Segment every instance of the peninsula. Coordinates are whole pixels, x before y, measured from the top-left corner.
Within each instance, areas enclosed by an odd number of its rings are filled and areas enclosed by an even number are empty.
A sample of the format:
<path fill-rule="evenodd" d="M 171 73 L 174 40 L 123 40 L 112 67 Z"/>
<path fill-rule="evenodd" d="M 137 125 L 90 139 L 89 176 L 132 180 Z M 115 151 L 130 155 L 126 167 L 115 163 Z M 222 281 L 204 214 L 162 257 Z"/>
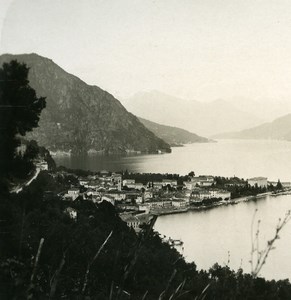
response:
<path fill-rule="evenodd" d="M 252 200 L 261 195 L 290 191 L 291 186 L 291 182 L 274 182 L 268 181 L 266 177 L 260 177 L 250 178 L 246 180 L 235 177 L 228 178 L 224 177 L 208 175 L 202 175 L 196 176 L 193 171 L 188 174 L 183 176 L 176 174 L 137 173 L 121 172 L 116 173 L 103 170 L 99 172 L 82 171 L 78 170 L 70 170 L 63 167 L 58 167 L 54 174 L 59 178 L 70 178 L 70 186 L 62 192 L 58 194 L 64 200 L 71 201 L 84 200 L 96 203 L 100 203 L 104 201 L 111 203 L 128 226 L 138 231 L 140 230 L 140 225 L 149 221 L 153 215 L 160 215 L 186 212 L 190 210 L 200 210 Z"/>

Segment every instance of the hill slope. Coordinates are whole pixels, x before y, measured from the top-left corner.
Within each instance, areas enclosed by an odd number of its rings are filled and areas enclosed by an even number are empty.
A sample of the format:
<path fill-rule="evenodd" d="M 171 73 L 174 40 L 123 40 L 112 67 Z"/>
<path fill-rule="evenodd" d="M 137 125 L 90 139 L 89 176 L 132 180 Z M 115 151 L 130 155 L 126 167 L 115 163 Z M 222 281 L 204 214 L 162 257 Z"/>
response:
<path fill-rule="evenodd" d="M 29 76 L 30 84 L 36 91 L 38 96 L 46 96 L 47 106 L 42 112 L 39 127 L 29 134 L 28 138 L 33 138 L 37 140 L 40 145 L 44 146 L 52 151 L 70 151 L 77 153 L 90 151 L 103 151 L 109 153 L 113 152 L 140 151 L 147 153 L 155 153 L 157 150 L 170 151 L 169 145 L 162 140 L 158 138 L 143 125 L 134 115 L 130 113 L 123 107 L 121 103 L 110 94 L 96 86 L 90 86 L 78 78 L 66 72 L 51 60 L 35 54 L 12 55 L 8 54 L 0 55 L 0 65 L 13 59 L 26 63 L 30 68 Z"/>
<path fill-rule="evenodd" d="M 196 134 L 180 128 L 169 126 L 162 125 L 142 118 L 138 118 L 145 126 L 147 128 L 151 131 L 157 136 L 165 141 L 172 146 L 175 146 L 183 144 L 194 143 L 201 143 L 210 142 L 210 140 L 204 137 L 199 136 Z"/>
<path fill-rule="evenodd" d="M 262 125 L 247 129 L 242 131 L 236 132 L 232 132 L 215 135 L 216 138 L 226 138 L 249 139 L 268 139 L 287 140 L 291 140 L 291 113 L 282 117 L 276 119 L 272 122 L 262 124 Z"/>
<path fill-rule="evenodd" d="M 129 111 L 140 117 L 162 124 L 166 125 L 168 124 L 194 132 L 204 136 L 209 136 L 217 133 L 229 131 L 230 129 L 235 131 L 258 125 L 263 122 L 261 119 L 249 113 L 243 111 L 237 108 L 227 101 L 221 100 L 217 100 L 210 102 L 206 102 L 192 101 L 178 98 L 156 91 L 146 92 L 138 93 L 128 99 L 123 100 L 122 102 Z"/>

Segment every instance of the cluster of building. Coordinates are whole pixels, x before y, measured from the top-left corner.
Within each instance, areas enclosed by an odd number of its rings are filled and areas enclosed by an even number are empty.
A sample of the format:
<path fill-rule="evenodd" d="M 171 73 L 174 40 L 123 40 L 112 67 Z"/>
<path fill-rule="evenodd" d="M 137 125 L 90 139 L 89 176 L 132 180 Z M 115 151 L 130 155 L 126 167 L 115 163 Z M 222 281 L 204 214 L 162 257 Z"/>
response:
<path fill-rule="evenodd" d="M 190 201 L 196 203 L 200 203 L 208 199 L 230 200 L 231 196 L 231 194 L 229 191 L 222 189 L 215 188 L 215 183 L 216 185 L 215 178 L 212 176 L 196 176 L 198 177 L 193 177 L 188 181 L 183 183 L 183 184 L 186 188 L 187 189 L 191 191 Z"/>
<path fill-rule="evenodd" d="M 99 203 L 103 201 L 109 202 L 116 207 L 122 219 L 133 229 L 138 230 L 141 223 L 146 222 L 141 218 L 155 214 L 172 213 L 179 211 L 187 211 L 190 206 L 201 205 L 206 201 L 211 199 L 217 201 L 226 201 L 231 199 L 231 192 L 226 189 L 233 185 L 246 185 L 245 181 L 235 182 L 230 180 L 224 185 L 225 189 L 217 188 L 216 182 L 214 176 L 197 176 L 189 177 L 189 180 L 183 182 L 179 186 L 177 180 L 169 179 L 164 179 L 160 181 L 152 181 L 144 184 L 131 178 L 122 178 L 122 174 L 112 173 L 104 171 L 97 175 L 91 175 L 84 177 L 78 177 L 78 184 L 69 188 L 67 192 L 62 195 L 64 200 L 75 200 L 79 197 L 84 200 L 88 200 Z M 251 186 L 266 187 L 271 183 L 264 177 L 249 178 L 247 183 Z M 76 216 L 72 210 L 69 213 L 71 217 Z M 283 183 L 287 186 L 290 187 L 291 183 Z"/>
<path fill-rule="evenodd" d="M 214 188 L 215 181 L 213 176 L 204 176 L 192 177 L 190 181 L 185 181 L 182 186 L 178 186 L 177 180 L 165 179 L 158 181 L 149 182 L 145 184 L 138 182 L 134 179 L 123 179 L 121 174 L 104 172 L 99 175 L 93 175 L 78 178 L 78 184 L 68 189 L 67 193 L 63 194 L 63 198 L 69 200 L 76 200 L 78 197 L 95 202 L 107 201 L 111 203 L 120 211 L 129 211 L 149 213 L 160 213 L 166 210 L 181 210 L 185 209 L 193 203 L 199 203 L 206 199 L 210 199 L 215 198 L 221 200 L 228 200 L 231 196 L 229 191 Z"/>
<path fill-rule="evenodd" d="M 99 202 L 105 200 L 110 202 L 114 205 L 115 201 L 125 200 L 126 196 L 122 191 L 122 175 L 114 173 L 110 175 L 107 171 L 103 171 L 100 175 L 90 175 L 86 177 L 78 177 L 78 184 L 70 187 L 66 193 L 62 195 L 65 200 L 75 200 L 79 197 L 86 200 L 90 200 L 94 202 Z"/>

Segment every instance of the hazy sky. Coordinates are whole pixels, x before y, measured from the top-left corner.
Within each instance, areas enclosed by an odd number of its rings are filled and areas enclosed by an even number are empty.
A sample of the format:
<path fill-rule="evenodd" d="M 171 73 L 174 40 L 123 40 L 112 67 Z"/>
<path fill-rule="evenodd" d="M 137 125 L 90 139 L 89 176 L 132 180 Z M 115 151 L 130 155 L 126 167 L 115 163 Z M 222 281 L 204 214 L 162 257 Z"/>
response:
<path fill-rule="evenodd" d="M 1 0 L 0 24 L 1 28 L 0 53 L 29 53 L 34 52 L 52 59 L 67 71 L 76 75 L 90 84 L 95 84 L 119 97 L 126 97 L 138 91 L 151 90 L 158 90 L 177 96 L 200 100 L 208 100 L 241 96 L 254 98 L 291 96 L 291 0 L 285 0 L 141 0 L 20 0 Z"/>

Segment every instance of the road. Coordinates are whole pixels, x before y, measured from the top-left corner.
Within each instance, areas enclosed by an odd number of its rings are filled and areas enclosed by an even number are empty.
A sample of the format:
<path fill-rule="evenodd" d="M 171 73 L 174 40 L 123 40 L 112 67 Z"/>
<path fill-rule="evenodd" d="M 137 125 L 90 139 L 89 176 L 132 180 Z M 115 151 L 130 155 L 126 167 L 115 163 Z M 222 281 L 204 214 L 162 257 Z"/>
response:
<path fill-rule="evenodd" d="M 36 168 L 35 174 L 33 176 L 30 180 L 23 184 L 19 186 L 14 187 L 11 192 L 12 193 L 18 193 L 22 191 L 24 187 L 30 185 L 32 181 L 34 181 L 37 177 L 40 172 L 40 168 Z"/>

